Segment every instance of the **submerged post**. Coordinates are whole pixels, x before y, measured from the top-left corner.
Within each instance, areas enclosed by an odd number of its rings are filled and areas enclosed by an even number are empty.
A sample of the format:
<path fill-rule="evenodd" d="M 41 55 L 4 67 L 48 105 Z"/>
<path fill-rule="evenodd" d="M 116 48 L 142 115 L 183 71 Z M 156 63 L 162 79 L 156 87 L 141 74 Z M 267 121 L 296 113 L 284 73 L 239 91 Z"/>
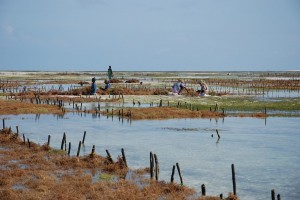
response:
<path fill-rule="evenodd" d="M 93 145 L 92 150 L 90 156 L 92 159 L 94 157 L 95 153 L 95 145 Z"/>
<path fill-rule="evenodd" d="M 122 154 L 122 158 L 124 162 L 126 167 L 128 167 L 127 164 L 125 153 L 123 147 L 121 150 Z"/>
<path fill-rule="evenodd" d="M 281 197 L 279 193 L 277 196 L 277 200 L 281 200 Z"/>
<path fill-rule="evenodd" d="M 201 187 L 202 196 L 206 196 L 206 191 L 205 184 L 202 184 Z"/>
<path fill-rule="evenodd" d="M 68 153 L 68 155 L 70 155 L 71 147 L 71 142 L 69 142 Z"/>
<path fill-rule="evenodd" d="M 216 129 L 216 132 L 218 136 L 218 141 L 220 139 L 220 135 L 219 134 L 218 129 Z"/>
<path fill-rule="evenodd" d="M 172 184 L 174 180 L 175 166 L 175 165 L 173 165 L 171 178 L 171 182 Z"/>
<path fill-rule="evenodd" d="M 79 141 L 79 144 L 77 152 L 77 157 L 79 157 L 81 146 L 81 141 Z"/>
<path fill-rule="evenodd" d="M 30 141 L 28 137 L 27 139 L 29 148 L 31 147 Z"/>
<path fill-rule="evenodd" d="M 220 197 L 220 199 L 223 200 L 223 194 L 221 192 Z"/>
<path fill-rule="evenodd" d="M 154 154 L 155 166 L 155 176 L 156 180 L 158 180 L 159 172 L 159 166 L 158 159 L 156 155 L 157 154 Z"/>
<path fill-rule="evenodd" d="M 235 171 L 234 164 L 231 165 L 232 171 L 232 176 L 233 188 L 233 192 L 235 196 L 236 194 L 236 186 Z"/>
<path fill-rule="evenodd" d="M 19 128 L 20 127 L 16 126 L 17 133 L 17 137 L 19 134 Z"/>
<path fill-rule="evenodd" d="M 273 188 L 271 191 L 271 198 L 272 200 L 276 200 L 275 197 L 275 190 Z"/>
<path fill-rule="evenodd" d="M 112 164 L 113 162 L 112 158 L 108 150 L 106 150 L 107 156 L 107 158 Z"/>
<path fill-rule="evenodd" d="M 152 152 L 150 152 L 150 177 L 152 180 L 153 176 L 153 172 L 154 164 L 154 160 Z"/>
<path fill-rule="evenodd" d="M 50 145 L 50 141 L 51 137 L 52 136 L 48 135 L 47 147 L 48 146 Z"/>
<path fill-rule="evenodd" d="M 82 139 L 82 144 L 84 144 L 86 133 L 86 131 L 84 131 L 83 140 Z"/>
<path fill-rule="evenodd" d="M 266 115 L 267 113 L 267 109 L 265 105 L 264 112 Z"/>
<path fill-rule="evenodd" d="M 179 175 L 181 183 L 181 185 L 183 185 L 183 181 L 181 173 L 180 168 L 178 163 L 176 163 L 177 168 Z"/>
<path fill-rule="evenodd" d="M 65 149 L 62 147 L 64 147 L 65 139 L 66 141 L 66 136 L 65 132 L 64 132 L 61 144 L 61 150 Z"/>

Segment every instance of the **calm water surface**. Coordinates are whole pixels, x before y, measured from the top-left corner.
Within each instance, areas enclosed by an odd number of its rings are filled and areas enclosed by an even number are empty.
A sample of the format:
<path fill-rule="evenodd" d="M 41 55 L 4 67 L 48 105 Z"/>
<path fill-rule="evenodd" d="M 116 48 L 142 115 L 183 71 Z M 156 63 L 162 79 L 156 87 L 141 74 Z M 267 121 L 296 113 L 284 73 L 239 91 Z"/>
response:
<path fill-rule="evenodd" d="M 299 150 L 300 142 L 300 118 L 282 118 L 274 117 L 265 119 L 247 118 L 227 118 L 218 120 L 212 119 L 186 119 L 129 121 L 103 116 L 97 117 L 90 115 L 66 114 L 63 119 L 50 115 L 29 115 L 7 116 L 6 125 L 12 127 L 15 131 L 15 126 L 19 126 L 19 131 L 32 141 L 42 144 L 46 142 L 48 135 L 51 135 L 51 147 L 59 148 L 64 131 L 67 136 L 67 141 L 72 143 L 72 155 L 76 154 L 78 143 L 82 139 L 84 131 L 87 131 L 85 142 L 81 155 L 90 153 L 92 145 L 96 145 L 96 153 L 105 156 L 105 149 L 109 150 L 114 159 L 121 154 L 121 148 L 125 149 L 126 156 L 128 165 L 132 168 L 143 168 L 149 166 L 149 155 L 150 151 L 157 154 L 160 165 L 160 180 L 170 181 L 172 166 L 178 162 L 182 172 L 184 184 L 200 191 L 202 183 L 206 185 L 207 195 L 227 194 L 232 191 L 231 164 L 235 164 L 237 187 L 237 192 L 241 199 L 270 199 L 272 189 L 281 194 L 282 199 L 297 199 L 300 195 L 300 154 Z M 217 141 L 216 129 L 218 129 L 222 139 Z M 180 183 L 177 172 L 175 172 L 175 182 Z"/>

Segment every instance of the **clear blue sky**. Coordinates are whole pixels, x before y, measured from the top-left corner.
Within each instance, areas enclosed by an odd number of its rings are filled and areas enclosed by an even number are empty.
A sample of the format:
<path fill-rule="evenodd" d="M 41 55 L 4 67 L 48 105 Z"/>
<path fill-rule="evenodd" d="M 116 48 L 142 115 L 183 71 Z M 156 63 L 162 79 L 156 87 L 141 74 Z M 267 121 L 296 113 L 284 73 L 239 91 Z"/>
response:
<path fill-rule="evenodd" d="M 110 64 L 114 70 L 122 71 L 126 70 L 161 71 L 224 70 L 222 71 L 247 70 L 300 70 L 300 0 L 0 0 L 0 70 L 88 70 L 106 71 Z"/>

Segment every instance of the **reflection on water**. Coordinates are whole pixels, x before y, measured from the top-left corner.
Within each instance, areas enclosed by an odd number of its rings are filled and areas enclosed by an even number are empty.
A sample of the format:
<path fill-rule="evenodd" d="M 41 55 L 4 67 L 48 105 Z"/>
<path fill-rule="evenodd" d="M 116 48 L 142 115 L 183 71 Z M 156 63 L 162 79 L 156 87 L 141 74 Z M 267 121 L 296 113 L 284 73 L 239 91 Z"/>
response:
<path fill-rule="evenodd" d="M 128 165 L 133 168 L 148 168 L 150 151 L 157 154 L 160 165 L 160 179 L 170 182 L 172 166 L 178 162 L 182 172 L 184 185 L 190 186 L 200 191 L 201 185 L 205 184 L 208 195 L 226 194 L 232 191 L 231 174 L 231 163 L 235 164 L 237 184 L 237 192 L 241 199 L 269 199 L 271 189 L 275 189 L 276 193 L 280 193 L 283 199 L 297 199 L 300 195 L 300 151 L 296 148 L 300 147 L 299 118 L 280 118 L 276 117 L 268 118 L 266 124 L 265 119 L 247 118 L 234 118 L 229 117 L 222 120 L 197 119 L 148 120 L 134 121 L 122 120 L 117 117 L 113 118 L 97 115 L 70 113 L 61 118 L 50 115 L 41 115 L 37 118 L 33 115 L 7 116 L 6 124 L 13 128 L 18 126 L 20 132 L 32 141 L 42 144 L 47 142 L 48 135 L 52 135 L 50 145 L 55 148 L 60 148 L 61 141 L 64 131 L 67 136 L 67 141 L 72 143 L 71 155 L 76 155 L 78 142 L 83 139 L 83 132 L 87 132 L 81 155 L 90 153 L 94 144 L 96 148 L 96 153 L 106 157 L 105 149 L 108 149 L 114 160 L 121 152 L 121 148 L 125 149 Z M 178 174 L 176 174 L 174 182 L 180 183 Z M 219 142 L 216 133 L 217 128 L 220 135 Z"/>

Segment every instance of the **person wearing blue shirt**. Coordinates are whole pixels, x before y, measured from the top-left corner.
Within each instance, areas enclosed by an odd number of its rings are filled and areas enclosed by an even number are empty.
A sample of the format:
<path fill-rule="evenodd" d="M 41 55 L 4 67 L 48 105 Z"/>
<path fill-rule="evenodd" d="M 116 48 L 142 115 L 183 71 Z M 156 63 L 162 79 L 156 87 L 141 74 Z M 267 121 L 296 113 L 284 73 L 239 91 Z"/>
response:
<path fill-rule="evenodd" d="M 110 88 L 111 87 L 110 82 L 109 80 L 105 80 L 105 86 L 104 90 L 106 90 Z"/>
<path fill-rule="evenodd" d="M 174 82 L 174 85 L 172 87 L 172 91 L 175 96 L 177 94 L 180 95 L 182 90 L 184 89 L 187 90 L 187 89 L 183 83 L 182 80 L 179 79 L 175 84 Z"/>
<path fill-rule="evenodd" d="M 96 94 L 97 90 L 97 87 L 95 81 L 96 81 L 95 77 L 93 78 L 92 79 L 91 89 L 91 93 L 92 95 Z"/>

